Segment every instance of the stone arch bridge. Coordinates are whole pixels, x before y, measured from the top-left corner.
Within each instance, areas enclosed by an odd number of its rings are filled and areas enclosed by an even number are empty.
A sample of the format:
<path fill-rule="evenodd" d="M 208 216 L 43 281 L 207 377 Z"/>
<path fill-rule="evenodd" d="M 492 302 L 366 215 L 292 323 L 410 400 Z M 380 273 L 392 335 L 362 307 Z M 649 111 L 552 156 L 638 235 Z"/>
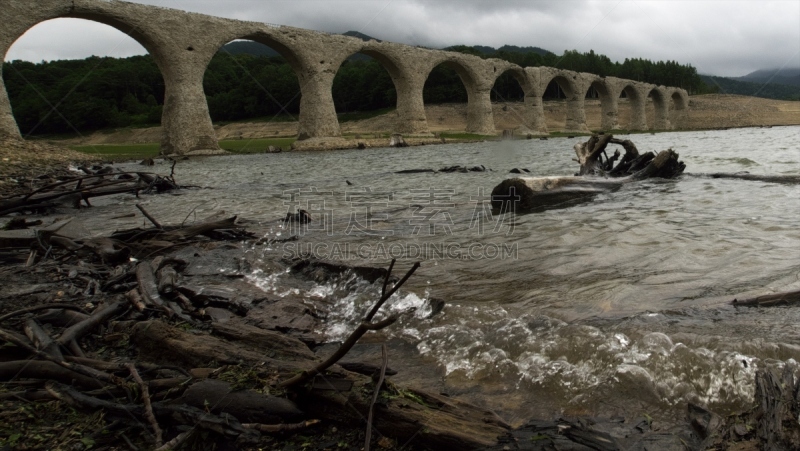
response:
<path fill-rule="evenodd" d="M 397 117 L 395 133 L 429 134 L 423 99 L 423 87 L 430 72 L 440 63 L 456 69 L 468 93 L 467 131 L 479 134 L 496 134 L 490 97 L 496 78 L 509 71 L 519 83 L 525 95 L 523 126 L 533 132 L 547 132 L 541 97 L 549 83 L 555 81 L 566 95 L 567 111 L 566 129 L 569 133 L 587 131 L 584 99 L 591 88 L 600 98 L 603 129 L 647 130 L 646 101 L 651 97 L 654 107 L 653 129 L 670 129 L 688 108 L 688 94 L 686 90 L 546 67 L 524 68 L 500 59 L 484 59 L 470 55 L 373 40 L 366 41 L 356 38 L 291 27 L 228 19 L 171 9 L 113 0 L 0 0 L 0 52 L 5 56 L 13 43 L 29 29 L 41 22 L 57 18 L 79 18 L 103 23 L 124 32 L 140 43 L 153 57 L 161 71 L 165 85 L 161 149 L 166 154 L 219 148 L 203 89 L 204 74 L 211 59 L 226 43 L 239 39 L 248 39 L 267 45 L 281 54 L 296 72 L 301 88 L 299 139 L 333 138 L 342 136 L 332 98 L 332 83 L 337 70 L 350 55 L 363 52 L 379 61 L 391 76 L 397 92 Z M 0 135 L 20 136 L 0 71 Z M 618 121 L 618 102 L 623 93 L 631 105 L 631 122 L 623 127 Z"/>

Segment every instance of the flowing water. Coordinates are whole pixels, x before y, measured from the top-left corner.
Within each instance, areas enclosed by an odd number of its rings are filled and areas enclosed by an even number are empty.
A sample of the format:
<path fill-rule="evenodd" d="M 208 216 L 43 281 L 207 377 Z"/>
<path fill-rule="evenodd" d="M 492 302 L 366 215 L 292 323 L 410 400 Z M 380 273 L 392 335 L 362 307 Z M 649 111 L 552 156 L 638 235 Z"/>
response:
<path fill-rule="evenodd" d="M 207 187 L 171 196 L 145 197 L 146 208 L 163 223 L 180 223 L 188 216 L 200 218 L 220 210 L 259 222 L 268 238 L 283 238 L 300 232 L 300 241 L 248 249 L 255 259 L 279 256 L 310 255 L 384 267 L 392 257 L 399 257 L 397 274 L 419 259 L 422 266 L 388 308 L 395 312 L 414 306 L 418 310 L 385 332 L 398 343 L 405 343 L 421 360 L 438 366 L 443 377 L 438 386 L 488 406 L 513 419 L 563 412 L 599 414 L 637 409 L 652 416 L 682 418 L 687 400 L 706 404 L 721 413 L 747 406 L 753 395 L 753 374 L 758 367 L 800 362 L 800 308 L 738 309 L 728 305 L 733 298 L 800 289 L 800 186 L 702 177 L 699 173 L 747 171 L 760 174 L 800 174 L 800 127 L 631 135 L 640 151 L 675 149 L 688 168 L 679 180 L 635 182 L 585 203 L 540 213 L 493 215 L 487 205 L 489 192 L 517 166 L 539 176 L 570 175 L 577 169 L 572 146 L 586 138 L 511 141 L 415 147 L 214 157 L 178 163 L 176 175 L 180 183 Z M 380 287 L 351 281 L 347 284 L 319 286 L 305 294 L 310 298 L 334 298 L 325 333 L 333 340 L 343 338 L 374 300 Z M 121 195 L 98 215 L 85 219 L 97 231 L 131 226 L 112 217 L 131 210 L 135 200 Z M 314 219 L 307 229 L 288 230 L 278 219 L 297 208 L 308 210 Z M 395 174 L 399 170 L 485 165 L 488 172 Z M 268 291 L 276 275 L 257 269 L 249 279 Z M 441 314 L 430 316 L 432 297 L 447 302 Z"/>

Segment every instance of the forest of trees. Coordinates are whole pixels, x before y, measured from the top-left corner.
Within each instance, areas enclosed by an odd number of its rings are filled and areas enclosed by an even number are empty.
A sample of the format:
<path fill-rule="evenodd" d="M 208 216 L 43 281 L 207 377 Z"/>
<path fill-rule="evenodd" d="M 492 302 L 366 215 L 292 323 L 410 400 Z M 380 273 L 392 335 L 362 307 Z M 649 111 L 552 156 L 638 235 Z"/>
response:
<path fill-rule="evenodd" d="M 3 74 L 13 110 L 21 131 L 24 135 L 69 134 L 107 128 L 159 124 L 164 98 L 164 83 L 157 66 L 149 55 L 119 59 L 93 57 L 82 60 L 70 60 L 36 63 L 17 61 L 3 63 Z M 300 86 L 293 70 L 281 57 L 220 52 L 212 60 L 203 79 L 212 121 L 218 122 L 297 114 L 300 102 Z M 456 46 L 447 49 L 480 56 L 502 58 L 524 67 L 547 66 L 685 88 L 691 93 L 712 92 L 693 67 L 672 61 L 654 62 L 644 59 L 627 59 L 621 64 L 594 52 L 567 51 L 561 56 L 534 48 L 504 47 L 498 50 L 485 47 Z M 333 84 L 333 96 L 338 113 L 359 112 L 395 107 L 396 93 L 388 72 L 375 60 L 361 57 L 347 60 L 338 71 Z M 467 93 L 455 70 L 441 64 L 429 75 L 423 94 L 425 103 L 466 102 Z M 507 73 L 498 78 L 492 95 L 494 100 L 520 101 L 523 96 L 521 88 L 511 75 Z M 557 97 L 560 91 L 553 83 L 544 97 Z"/>

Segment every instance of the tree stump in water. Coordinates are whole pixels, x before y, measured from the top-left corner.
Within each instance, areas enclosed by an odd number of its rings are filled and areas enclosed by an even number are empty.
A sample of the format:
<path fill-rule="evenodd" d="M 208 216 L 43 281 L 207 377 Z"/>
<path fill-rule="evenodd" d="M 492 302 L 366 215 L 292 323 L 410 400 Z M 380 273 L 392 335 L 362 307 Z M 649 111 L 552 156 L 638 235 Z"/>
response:
<path fill-rule="evenodd" d="M 671 149 L 661 151 L 657 155 L 652 152 L 641 154 L 631 141 L 615 139 L 612 135 L 593 135 L 587 142 L 575 145 L 574 148 L 580 168 L 574 176 L 556 177 L 519 177 L 505 180 L 492 190 L 492 207 L 502 211 L 538 211 L 569 206 L 600 193 L 616 190 L 624 184 L 649 178 L 674 178 L 682 174 L 686 165 L 678 160 L 679 155 Z M 621 145 L 625 151 L 625 155 L 620 159 L 620 152 L 616 151 L 612 157 L 607 157 L 606 148 L 610 143 Z"/>

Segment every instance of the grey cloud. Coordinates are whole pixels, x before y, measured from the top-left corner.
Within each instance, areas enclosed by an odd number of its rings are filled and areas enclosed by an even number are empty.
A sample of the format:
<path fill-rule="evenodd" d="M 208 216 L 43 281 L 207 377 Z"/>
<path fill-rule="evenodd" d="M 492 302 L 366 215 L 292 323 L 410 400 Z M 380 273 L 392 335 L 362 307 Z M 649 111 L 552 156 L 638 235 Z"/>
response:
<path fill-rule="evenodd" d="M 557 53 L 570 49 L 603 53 L 615 60 L 633 57 L 661 60 L 667 59 L 692 64 L 701 72 L 722 75 L 741 75 L 763 67 L 800 66 L 800 1 L 772 1 L 602 0 L 544 1 L 518 0 L 281 0 L 262 1 L 240 0 L 138 0 L 143 3 L 238 19 L 274 23 L 333 32 L 355 30 L 386 40 L 433 47 L 442 47 L 456 44 L 501 46 L 505 44 L 542 47 Z M 88 27 L 83 22 L 54 26 L 58 21 L 52 21 L 35 28 L 15 45 L 7 57 L 33 60 L 83 57 L 93 54 L 124 56 L 144 51 L 131 40 L 119 44 L 111 54 L 107 44 L 116 31 L 101 25 Z"/>

